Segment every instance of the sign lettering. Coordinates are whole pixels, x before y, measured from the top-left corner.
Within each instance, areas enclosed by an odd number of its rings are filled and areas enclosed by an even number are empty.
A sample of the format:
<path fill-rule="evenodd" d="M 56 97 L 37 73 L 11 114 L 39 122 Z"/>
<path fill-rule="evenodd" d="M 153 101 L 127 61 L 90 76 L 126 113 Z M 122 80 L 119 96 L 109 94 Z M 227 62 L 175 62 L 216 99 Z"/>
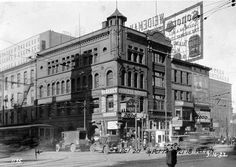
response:
<path fill-rule="evenodd" d="M 203 37 L 202 39 L 203 34 L 202 29 L 203 31 L 203 20 L 201 16 L 202 16 L 203 10 L 203 4 L 204 3 L 200 2 L 188 8 L 166 18 L 165 17 L 164 23 L 164 27 L 165 35 L 172 40 L 171 41 L 171 42 L 173 46 L 171 56 L 172 54 L 172 57 L 184 60 L 190 61 L 194 61 L 203 58 Z"/>
<path fill-rule="evenodd" d="M 163 29 L 160 27 L 163 27 L 164 15 L 164 13 L 162 13 L 160 14 L 155 16 L 141 21 L 137 23 L 130 25 L 129 27 L 138 31 L 142 31 L 141 32 L 156 28 L 160 29 L 159 28 Z"/>

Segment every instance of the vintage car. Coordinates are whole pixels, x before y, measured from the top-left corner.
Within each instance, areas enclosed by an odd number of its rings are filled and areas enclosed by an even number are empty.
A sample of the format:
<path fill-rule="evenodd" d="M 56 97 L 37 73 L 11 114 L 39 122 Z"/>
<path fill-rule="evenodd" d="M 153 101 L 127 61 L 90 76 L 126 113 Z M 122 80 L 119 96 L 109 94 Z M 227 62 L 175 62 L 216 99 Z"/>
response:
<path fill-rule="evenodd" d="M 105 136 L 100 136 L 98 140 L 93 143 L 90 147 L 90 151 L 92 152 L 99 151 L 105 153 L 103 154 L 107 154 L 112 151 L 118 152 L 121 151 L 121 141 L 119 136 L 117 135 L 107 135 Z"/>
<path fill-rule="evenodd" d="M 88 140 L 86 131 L 77 129 L 76 131 L 66 131 L 62 132 L 62 140 L 58 143 L 56 145 L 56 151 L 58 152 L 60 150 L 70 150 L 71 152 L 78 151 L 82 151 L 89 150 L 89 140 Z"/>

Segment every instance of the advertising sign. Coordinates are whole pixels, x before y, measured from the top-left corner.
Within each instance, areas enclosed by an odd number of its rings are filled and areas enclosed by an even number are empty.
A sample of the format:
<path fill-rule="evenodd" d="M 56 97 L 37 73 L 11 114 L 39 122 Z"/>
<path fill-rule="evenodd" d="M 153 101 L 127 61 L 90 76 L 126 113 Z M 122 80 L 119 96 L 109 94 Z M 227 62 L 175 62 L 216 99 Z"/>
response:
<path fill-rule="evenodd" d="M 174 117 L 172 120 L 172 126 L 175 127 L 182 127 L 183 126 L 183 122 L 181 119 L 180 121 L 178 117 Z"/>
<path fill-rule="evenodd" d="M 125 109 L 129 112 L 135 112 L 135 103 L 136 103 L 134 99 L 130 99 L 127 103 L 127 109 Z"/>
<path fill-rule="evenodd" d="M 189 61 L 190 62 L 204 58 L 203 57 L 203 17 L 201 17 L 203 14 L 203 2 L 200 2 L 175 14 L 168 17 L 164 19 L 164 32 L 167 37 L 170 38 L 171 42 L 173 46 L 171 56 L 183 60 Z"/>
<path fill-rule="evenodd" d="M 108 124 L 107 129 L 118 129 L 118 122 L 116 121 L 109 121 Z"/>
<path fill-rule="evenodd" d="M 210 123 L 211 122 L 210 117 L 210 112 L 204 111 L 196 111 L 197 115 L 198 113 L 197 119 L 198 117 L 197 121 L 205 123 Z"/>
<path fill-rule="evenodd" d="M 145 31 L 153 29 L 157 29 L 161 31 L 163 30 L 164 12 L 160 14 L 155 16 L 147 19 L 145 19 L 137 23 L 130 25 L 129 27 L 138 31 L 144 32 Z"/>

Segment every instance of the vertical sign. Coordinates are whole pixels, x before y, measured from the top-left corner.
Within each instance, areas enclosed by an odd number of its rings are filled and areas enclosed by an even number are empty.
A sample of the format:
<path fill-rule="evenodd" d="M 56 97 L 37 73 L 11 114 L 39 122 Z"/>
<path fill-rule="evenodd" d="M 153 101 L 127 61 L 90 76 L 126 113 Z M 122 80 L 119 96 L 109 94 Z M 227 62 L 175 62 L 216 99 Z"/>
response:
<path fill-rule="evenodd" d="M 170 39 L 173 46 L 171 55 L 175 58 L 182 59 L 180 60 L 193 61 L 198 60 L 203 58 L 203 6 L 203 2 L 200 2 L 175 14 L 168 17 L 164 19 L 164 30 L 166 36 Z"/>

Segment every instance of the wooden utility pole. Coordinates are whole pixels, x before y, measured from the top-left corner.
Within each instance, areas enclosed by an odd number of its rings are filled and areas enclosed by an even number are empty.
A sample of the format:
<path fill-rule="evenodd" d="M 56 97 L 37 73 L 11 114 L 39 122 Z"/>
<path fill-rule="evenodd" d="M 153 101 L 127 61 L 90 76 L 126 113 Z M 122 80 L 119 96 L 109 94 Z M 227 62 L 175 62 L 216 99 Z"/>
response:
<path fill-rule="evenodd" d="M 84 130 L 86 130 L 86 98 L 85 98 L 84 102 L 83 106 L 84 104 L 83 108 L 84 114 Z"/>
<path fill-rule="evenodd" d="M 135 98 L 135 104 L 134 102 L 135 106 L 135 149 L 137 149 L 137 103 Z"/>

